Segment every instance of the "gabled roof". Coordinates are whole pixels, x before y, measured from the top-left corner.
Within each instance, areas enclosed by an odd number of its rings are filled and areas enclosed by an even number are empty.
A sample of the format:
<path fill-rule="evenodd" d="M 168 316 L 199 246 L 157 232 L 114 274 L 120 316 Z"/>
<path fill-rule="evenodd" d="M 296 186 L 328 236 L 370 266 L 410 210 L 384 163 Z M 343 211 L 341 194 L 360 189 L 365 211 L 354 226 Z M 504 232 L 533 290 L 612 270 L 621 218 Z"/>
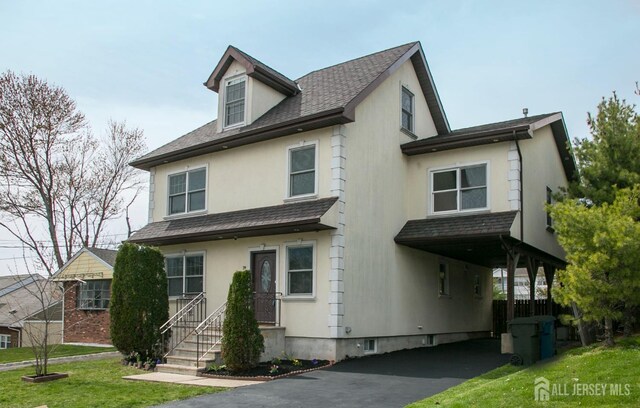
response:
<path fill-rule="evenodd" d="M 300 92 L 286 98 L 251 124 L 243 127 L 219 131 L 215 120 L 133 161 L 130 165 L 142 169 L 147 170 L 156 165 L 257 142 L 295 133 L 355 121 L 355 107 L 404 63 L 411 59 L 431 114 L 439 134 L 448 134 L 450 129 L 421 47 L 418 41 L 372 54 L 312 72 L 296 80 Z M 255 60 L 231 46 L 226 52 L 237 54 L 238 58 L 255 65 Z M 207 81 L 207 85 L 214 86 L 216 70 L 211 80 Z M 220 71 L 229 57 L 222 57 Z"/>
<path fill-rule="evenodd" d="M 578 175 L 575 160 L 570 147 L 570 142 L 561 111 L 545 114 L 465 128 L 455 130 L 445 135 L 440 134 L 436 136 L 405 143 L 401 147 L 404 154 L 409 155 L 426 154 L 446 150 L 508 141 L 516 139 L 520 140 L 532 138 L 535 130 L 550 124 L 558 151 L 562 160 L 563 167 L 568 180 L 576 179 Z"/>
<path fill-rule="evenodd" d="M 230 45 L 212 73 L 204 85 L 215 92 L 219 92 L 220 82 L 224 74 L 234 60 L 243 65 L 246 70 L 247 75 L 255 78 L 268 85 L 281 93 L 290 96 L 299 93 L 299 88 L 295 82 L 277 71 L 256 59 L 236 48 Z"/>
<path fill-rule="evenodd" d="M 107 249 L 93 248 L 85 248 L 94 255 L 102 260 L 112 267 L 115 265 L 115 261 L 116 257 L 118 251 L 114 250 Z"/>
<path fill-rule="evenodd" d="M 57 284 L 39 275 L 34 274 L 32 275 L 21 275 L 17 276 L 3 277 L 3 285 L 5 290 L 0 298 L 0 326 L 20 327 L 23 320 L 41 311 L 42 311 L 42 304 L 48 307 L 60 301 L 61 297 L 61 293 Z M 5 283 L 11 283 L 8 287 Z"/>
<path fill-rule="evenodd" d="M 157 245 L 227 239 L 308 231 L 315 231 L 335 228 L 329 225 L 322 224 L 321 218 L 337 202 L 337 196 L 310 201 L 305 201 L 251 209 L 169 220 L 149 223 L 130 237 L 129 242 Z"/>

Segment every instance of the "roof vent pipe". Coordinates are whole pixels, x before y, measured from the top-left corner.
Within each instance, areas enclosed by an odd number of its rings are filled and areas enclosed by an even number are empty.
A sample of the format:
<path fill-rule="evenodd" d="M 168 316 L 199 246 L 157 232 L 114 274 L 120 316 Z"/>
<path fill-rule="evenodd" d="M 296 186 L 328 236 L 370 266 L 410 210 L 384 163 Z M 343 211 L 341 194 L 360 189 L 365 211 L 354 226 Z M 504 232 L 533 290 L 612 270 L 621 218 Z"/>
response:
<path fill-rule="evenodd" d="M 526 107 L 522 109 L 522 112 L 525 118 L 527 118 L 528 114 L 528 107 L 527 109 Z"/>

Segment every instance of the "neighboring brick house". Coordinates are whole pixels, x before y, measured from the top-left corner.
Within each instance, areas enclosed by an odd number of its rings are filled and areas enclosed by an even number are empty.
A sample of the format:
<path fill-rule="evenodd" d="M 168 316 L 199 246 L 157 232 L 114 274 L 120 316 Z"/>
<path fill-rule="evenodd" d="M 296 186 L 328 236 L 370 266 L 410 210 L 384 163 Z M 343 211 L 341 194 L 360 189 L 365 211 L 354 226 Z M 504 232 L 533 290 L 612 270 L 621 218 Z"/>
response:
<path fill-rule="evenodd" d="M 48 320 L 49 344 L 60 343 L 62 330 L 61 295 L 58 286 L 39 275 L 24 274 L 22 275 L 0 276 L 0 349 L 28 346 L 39 336 L 39 327 L 44 319 Z"/>
<path fill-rule="evenodd" d="M 54 276 L 55 280 L 63 283 L 64 293 L 63 343 L 111 344 L 110 333 L 110 317 L 109 308 L 113 268 L 117 252 L 113 250 L 93 248 L 83 248 L 70 259 Z"/>
<path fill-rule="evenodd" d="M 451 131 L 420 43 L 414 42 L 321 69 L 294 80 L 230 45 L 204 85 L 218 94 L 218 118 L 134 161 L 132 165 L 150 173 L 149 222 L 129 240 L 158 246 L 165 256 L 171 300 L 196 295 L 196 303 L 205 298 L 208 315 L 201 328 L 220 318 L 233 272 L 244 267 L 252 271 L 256 302 L 256 316 L 264 328 L 278 326 L 283 334 L 282 349 L 297 357 L 335 359 L 433 345 L 488 335 L 491 329 L 492 267 L 544 266 L 551 279 L 554 269 L 564 265 L 564 255 L 548 223 L 544 205 L 551 192 L 566 186 L 576 172 L 562 113 L 552 113 Z M 479 101 L 469 101 L 469 109 Z"/>

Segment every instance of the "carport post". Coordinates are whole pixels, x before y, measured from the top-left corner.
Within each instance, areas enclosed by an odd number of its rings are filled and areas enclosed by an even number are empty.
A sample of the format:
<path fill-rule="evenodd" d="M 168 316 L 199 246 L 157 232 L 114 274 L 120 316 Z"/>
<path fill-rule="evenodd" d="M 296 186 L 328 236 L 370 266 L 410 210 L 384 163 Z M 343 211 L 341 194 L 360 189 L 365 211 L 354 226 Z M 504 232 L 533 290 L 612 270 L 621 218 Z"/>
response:
<path fill-rule="evenodd" d="M 544 263 L 543 266 L 545 277 L 547 288 L 547 315 L 553 315 L 552 294 L 551 292 L 555 273 L 555 267 L 548 263 Z"/>
<path fill-rule="evenodd" d="M 507 321 L 511 321 L 514 317 L 515 299 L 514 295 L 515 283 L 515 272 L 519 259 L 520 254 L 509 250 L 507 252 Z"/>
<path fill-rule="evenodd" d="M 529 298 L 530 309 L 529 313 L 531 317 L 535 315 L 535 302 L 536 280 L 538 265 L 536 260 L 530 256 L 527 256 L 526 259 L 527 269 L 529 280 Z"/>

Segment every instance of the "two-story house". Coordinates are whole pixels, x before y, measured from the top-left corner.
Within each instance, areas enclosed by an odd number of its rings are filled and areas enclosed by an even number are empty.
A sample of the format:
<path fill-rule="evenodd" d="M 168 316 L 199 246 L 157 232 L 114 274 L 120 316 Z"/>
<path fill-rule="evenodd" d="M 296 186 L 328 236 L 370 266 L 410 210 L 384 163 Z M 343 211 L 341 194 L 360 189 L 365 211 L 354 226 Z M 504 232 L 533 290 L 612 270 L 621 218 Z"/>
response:
<path fill-rule="evenodd" d="M 341 358 L 437 344 L 488 335 L 491 329 L 492 267 L 544 263 L 550 271 L 563 265 L 563 252 L 557 243 L 543 207 L 550 192 L 565 186 L 576 171 L 561 113 L 553 113 L 451 131 L 421 45 L 417 41 L 318 70 L 293 80 L 230 45 L 204 85 L 219 95 L 217 119 L 137 159 L 131 164 L 150 173 L 149 223 L 131 237 L 131 241 L 159 246 L 165 255 L 170 298 L 203 293 L 209 315 L 224 305 L 233 272 L 244 267 L 252 271 L 256 296 L 256 316 L 264 327 L 277 326 L 283 335 L 281 350 L 300 358 Z"/>

